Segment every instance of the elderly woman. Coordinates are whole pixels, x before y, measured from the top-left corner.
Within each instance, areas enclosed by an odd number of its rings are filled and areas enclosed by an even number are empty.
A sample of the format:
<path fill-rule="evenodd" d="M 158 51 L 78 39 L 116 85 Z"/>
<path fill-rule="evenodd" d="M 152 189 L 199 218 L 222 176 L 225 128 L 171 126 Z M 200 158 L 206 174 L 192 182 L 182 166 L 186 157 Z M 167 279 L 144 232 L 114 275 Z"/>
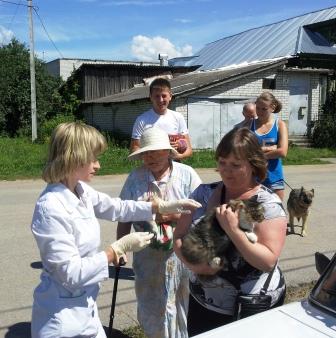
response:
<path fill-rule="evenodd" d="M 106 337 L 98 315 L 96 301 L 101 281 L 108 279 L 108 264 L 118 264 L 120 258 L 128 251 L 137 251 L 147 246 L 153 235 L 145 232 L 129 234 L 102 251 L 99 250 L 100 242 L 100 228 L 97 218 L 114 221 L 151 220 L 156 212 L 166 213 L 179 212 L 181 208 L 192 207 L 196 204 L 191 200 L 183 201 L 165 202 L 158 199 L 152 202 L 122 201 L 118 198 L 112 198 L 89 187 L 85 182 L 89 182 L 100 167 L 97 157 L 106 149 L 106 140 L 95 128 L 79 123 L 64 123 L 57 127 L 51 137 L 48 162 L 43 173 L 43 178 L 48 184 L 37 201 L 31 227 L 39 249 L 43 267 L 40 283 L 34 291 L 31 330 L 32 337 Z"/>
<path fill-rule="evenodd" d="M 179 215 L 170 214 L 164 217 L 157 213 L 154 225 L 144 222 L 118 223 L 118 239 L 130 231 L 132 223 L 135 231 L 153 231 L 157 234 L 155 241 L 148 247 L 140 252 L 134 253 L 133 258 L 133 265 L 135 276 L 135 286 L 138 308 L 138 321 L 144 330 L 146 337 L 159 338 L 169 338 L 188 337 L 187 329 L 188 291 L 188 274 L 184 266 L 174 253 L 172 247 L 172 241 L 174 228 Z M 145 130 L 140 139 L 140 148 L 132 153 L 128 158 L 133 159 L 141 159 L 143 165 L 131 172 L 126 181 L 120 195 L 121 199 L 132 199 L 138 201 L 148 201 L 157 196 L 166 201 L 172 201 L 188 197 L 201 182 L 196 172 L 191 167 L 171 160 L 176 154 L 176 150 L 170 146 L 168 134 L 164 131 L 156 127 L 152 127 Z"/>
<path fill-rule="evenodd" d="M 195 335 L 235 320 L 236 299 L 239 292 L 246 294 L 259 294 L 268 277 L 270 277 L 267 294 L 271 296 L 271 307 L 282 304 L 285 293 L 285 285 L 282 273 L 278 266 L 277 262 L 285 241 L 287 224 L 286 217 L 280 198 L 272 191 L 259 183 L 266 177 L 267 169 L 267 161 L 255 135 L 246 128 L 234 129 L 224 136 L 217 148 L 216 152 L 217 168 L 222 180 L 218 184 L 202 185 L 191 195 L 203 203 L 203 212 L 216 208 L 216 216 L 220 226 L 228 236 L 233 244 L 228 250 L 226 256 L 228 264 L 223 267 L 214 268 L 207 264 L 189 264 L 183 256 L 181 250 L 183 239 L 192 223 L 192 215 L 182 216 L 177 225 L 174 235 L 174 250 L 181 259 L 194 273 L 190 281 L 190 290 L 191 294 L 188 321 L 188 328 L 190 336 Z M 253 198 L 263 206 L 264 220 L 254 225 L 254 231 L 258 238 L 256 243 L 251 243 L 239 226 L 238 210 L 234 212 L 227 204 L 232 199 L 246 200 Z M 201 279 L 198 275 L 213 275 L 212 279 Z"/>

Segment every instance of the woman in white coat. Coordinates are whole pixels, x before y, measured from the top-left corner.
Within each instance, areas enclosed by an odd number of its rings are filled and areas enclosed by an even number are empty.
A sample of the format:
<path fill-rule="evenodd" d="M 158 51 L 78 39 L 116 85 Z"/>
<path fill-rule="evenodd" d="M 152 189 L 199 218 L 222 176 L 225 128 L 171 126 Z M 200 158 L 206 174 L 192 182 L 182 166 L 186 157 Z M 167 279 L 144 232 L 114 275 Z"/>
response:
<path fill-rule="evenodd" d="M 151 202 L 122 201 L 118 198 L 112 198 L 93 189 L 84 182 L 89 182 L 100 167 L 97 157 L 106 149 L 106 142 L 103 136 L 93 127 L 74 122 L 60 124 L 53 133 L 50 144 L 48 161 L 43 173 L 43 178 L 48 184 L 37 201 L 31 227 L 39 249 L 43 266 L 40 283 L 34 291 L 34 297 L 31 328 L 32 338 L 67 337 L 107 337 L 98 316 L 96 301 L 100 286 L 100 282 L 108 278 L 108 264 L 117 265 L 121 257 L 128 251 L 139 251 L 150 243 L 152 233 L 132 233 L 113 243 L 103 251 L 99 251 L 100 241 L 100 228 L 97 218 L 126 222 L 138 220 L 151 220 L 156 212 L 163 213 L 185 212 L 199 206 L 194 200 L 184 200 L 169 202 L 158 200 Z"/>

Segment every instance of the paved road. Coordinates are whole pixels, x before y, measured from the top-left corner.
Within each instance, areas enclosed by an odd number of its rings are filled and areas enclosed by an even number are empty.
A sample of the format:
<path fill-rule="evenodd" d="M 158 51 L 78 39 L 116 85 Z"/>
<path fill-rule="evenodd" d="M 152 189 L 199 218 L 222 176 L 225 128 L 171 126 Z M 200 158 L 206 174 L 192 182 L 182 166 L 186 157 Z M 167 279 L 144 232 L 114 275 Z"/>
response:
<path fill-rule="evenodd" d="M 32 292 L 38 281 L 40 272 L 39 255 L 32 237 L 29 226 L 35 201 L 45 184 L 40 180 L 25 180 L 12 182 L 0 181 L 0 224 L 1 228 L 0 247 L 1 266 L 0 281 L 0 337 L 29 337 L 29 327 L 32 299 Z M 287 283 L 292 285 L 316 279 L 317 275 L 314 268 L 314 251 L 321 251 L 331 256 L 335 249 L 336 228 L 335 223 L 335 198 L 336 164 L 328 165 L 302 166 L 285 166 L 286 181 L 293 187 L 315 188 L 315 197 L 308 223 L 308 237 L 302 238 L 297 235 L 288 235 L 280 263 L 285 273 Z M 115 328 L 120 329 L 136 324 L 136 306 L 133 288 L 133 277 L 132 270 L 128 267 L 124 267 L 119 284 L 115 323 Z M 97 189 L 117 196 L 125 179 L 125 175 L 95 177 L 92 185 Z M 103 283 L 98 302 L 102 321 L 107 326 L 113 283 L 113 279 Z M 116 224 L 107 222 L 101 222 L 102 228 L 103 248 L 115 239 Z M 213 170 L 202 169 L 198 171 L 204 182 L 218 181 L 218 174 Z"/>

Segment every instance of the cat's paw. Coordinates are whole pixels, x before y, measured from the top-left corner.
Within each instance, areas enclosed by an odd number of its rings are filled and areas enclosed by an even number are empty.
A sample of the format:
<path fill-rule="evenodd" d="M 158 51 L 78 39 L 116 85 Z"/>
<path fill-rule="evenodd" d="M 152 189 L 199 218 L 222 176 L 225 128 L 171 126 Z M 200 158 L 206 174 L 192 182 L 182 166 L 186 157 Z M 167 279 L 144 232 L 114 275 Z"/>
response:
<path fill-rule="evenodd" d="M 218 268 L 221 267 L 221 258 L 219 257 L 215 257 L 211 260 L 210 265 L 210 267 L 214 268 Z"/>
<path fill-rule="evenodd" d="M 248 239 L 251 243 L 256 243 L 258 238 L 257 239 L 257 235 L 255 233 L 251 232 L 245 232 L 245 234 Z"/>

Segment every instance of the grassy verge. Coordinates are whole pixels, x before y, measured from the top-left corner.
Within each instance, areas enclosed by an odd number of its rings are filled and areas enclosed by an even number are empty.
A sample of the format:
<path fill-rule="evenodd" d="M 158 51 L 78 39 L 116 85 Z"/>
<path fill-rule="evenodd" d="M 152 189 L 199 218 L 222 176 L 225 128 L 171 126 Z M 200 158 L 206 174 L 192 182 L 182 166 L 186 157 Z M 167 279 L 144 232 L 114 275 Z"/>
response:
<path fill-rule="evenodd" d="M 311 283 L 306 283 L 293 287 L 288 287 L 286 296 L 285 303 L 288 303 L 302 300 L 303 299 L 308 297 L 309 293 L 313 287 L 315 283 L 316 282 L 309 282 Z M 143 332 L 139 326 L 135 326 L 126 329 L 122 331 L 122 335 L 120 335 L 120 338 L 122 337 L 127 338 L 125 337 L 132 338 L 144 338 L 146 337 Z"/>
<path fill-rule="evenodd" d="M 11 180 L 27 178 L 39 178 L 46 160 L 47 149 L 47 145 L 42 144 L 33 144 L 27 139 L 20 138 L 12 139 L 0 137 L 0 152 L 1 156 L 0 167 L 0 180 Z M 118 148 L 114 146 L 110 146 L 106 152 L 102 154 L 100 159 L 101 165 L 100 175 L 129 173 L 137 164 L 127 159 L 128 152 L 128 148 Z M 336 149 L 305 149 L 297 147 L 291 147 L 285 160 L 283 165 L 300 164 L 315 164 L 326 163 L 319 158 L 336 157 Z M 214 151 L 208 150 L 203 150 L 199 151 L 195 151 L 192 157 L 183 162 L 195 168 L 212 168 L 216 166 L 214 158 Z"/>

